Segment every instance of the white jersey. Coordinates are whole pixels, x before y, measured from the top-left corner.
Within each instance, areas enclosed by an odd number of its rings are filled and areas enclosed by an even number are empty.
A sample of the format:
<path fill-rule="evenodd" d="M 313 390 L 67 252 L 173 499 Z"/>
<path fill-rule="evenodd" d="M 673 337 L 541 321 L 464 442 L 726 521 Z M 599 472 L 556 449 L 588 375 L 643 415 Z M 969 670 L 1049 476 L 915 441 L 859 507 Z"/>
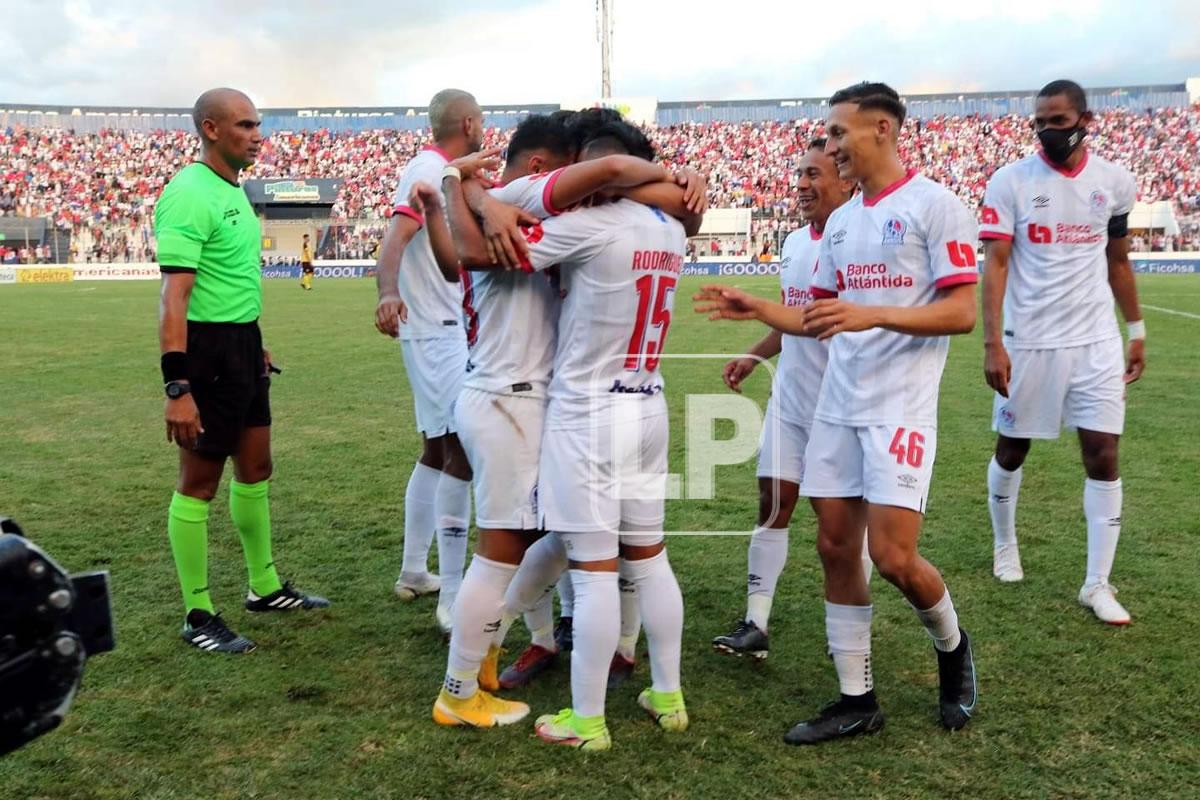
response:
<path fill-rule="evenodd" d="M 528 232 L 530 269 L 541 270 L 560 265 L 563 300 L 558 329 L 558 344 L 549 391 L 548 429 L 586 427 L 599 414 L 620 405 L 626 410 L 649 414 L 666 412 L 659 364 L 671 320 L 675 291 L 685 252 L 686 237 L 681 223 L 657 209 L 624 199 L 555 216 Z"/>
<path fill-rule="evenodd" d="M 860 194 L 833 212 L 826 224 L 813 293 L 816 298 L 836 295 L 853 304 L 916 307 L 934 302 L 939 289 L 977 281 L 977 228 L 973 215 L 951 191 L 912 171 L 869 201 Z M 833 335 L 827 365 L 814 418 L 836 424 L 851 426 L 893 425 L 936 426 L 938 391 L 948 349 L 948 336 L 918 337 L 878 328 Z"/>
<path fill-rule="evenodd" d="M 1040 152 L 997 170 L 987 185 L 982 213 L 981 238 L 1013 241 L 1004 303 L 1004 344 L 1013 349 L 1052 349 L 1086 345 L 1120 336 L 1108 277 L 1107 248 L 1109 219 L 1131 212 L 1136 198 L 1136 182 L 1131 172 L 1085 151 L 1083 159 L 1073 172 L 1051 162 Z"/>
<path fill-rule="evenodd" d="M 405 248 L 399 272 L 398 290 L 408 309 L 407 322 L 400 323 L 399 338 L 405 340 L 436 338 L 460 338 L 464 336 L 463 315 L 463 290 L 461 282 L 446 281 L 438 267 L 425 229 L 423 216 L 408 205 L 410 193 L 416 182 L 424 181 L 441 190 L 442 171 L 448 160 L 444 152 L 434 146 L 426 146 L 407 164 L 401 176 L 393 210 L 417 221 L 421 226 Z"/>
<path fill-rule="evenodd" d="M 464 296 L 469 352 L 466 386 L 493 393 L 545 397 L 553 367 L 559 305 L 557 273 L 531 275 L 500 270 L 463 272 Z M 561 170 L 523 177 L 489 191 L 492 196 L 505 203 L 517 206 L 542 219 L 557 215 L 549 198 Z"/>
<path fill-rule="evenodd" d="M 817 402 L 821 382 L 828 358 L 828 344 L 814 338 L 784 334 L 782 338 L 782 345 L 772 389 L 777 414 L 785 421 L 802 425 L 811 425 Z M 780 274 L 782 304 L 790 307 L 807 305 L 813 299 L 811 288 L 818 266 L 821 235 L 810 225 L 789 234 L 782 247 Z"/>

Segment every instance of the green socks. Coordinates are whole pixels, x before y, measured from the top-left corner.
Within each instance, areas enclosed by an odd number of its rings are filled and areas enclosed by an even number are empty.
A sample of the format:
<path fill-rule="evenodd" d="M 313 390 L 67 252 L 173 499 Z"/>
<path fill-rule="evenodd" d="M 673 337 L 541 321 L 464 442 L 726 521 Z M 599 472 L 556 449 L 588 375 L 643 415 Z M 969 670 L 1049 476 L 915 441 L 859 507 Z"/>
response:
<path fill-rule="evenodd" d="M 168 534 L 183 596 L 186 611 L 201 609 L 210 613 L 214 611 L 208 589 L 207 570 L 207 523 L 209 502 L 183 495 L 175 491 L 170 504 L 168 519 Z"/>
<path fill-rule="evenodd" d="M 249 585 L 254 594 L 260 597 L 268 595 L 280 589 L 281 585 L 274 566 L 271 548 L 270 519 L 268 492 L 269 480 L 264 480 L 257 483 L 247 484 L 232 480 L 230 484 L 230 510 L 232 519 L 240 535 L 249 576 Z"/>

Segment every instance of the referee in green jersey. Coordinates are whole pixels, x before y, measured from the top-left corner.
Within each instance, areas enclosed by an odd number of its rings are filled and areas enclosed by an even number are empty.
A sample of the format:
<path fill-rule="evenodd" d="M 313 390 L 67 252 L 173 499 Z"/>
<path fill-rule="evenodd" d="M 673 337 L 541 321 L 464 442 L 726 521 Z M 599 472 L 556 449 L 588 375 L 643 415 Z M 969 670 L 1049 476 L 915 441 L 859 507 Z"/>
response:
<path fill-rule="evenodd" d="M 207 580 L 207 518 L 228 457 L 234 459 L 234 478 L 230 486 L 230 513 L 241 539 L 250 579 L 245 608 L 252 613 L 328 607 L 329 601 L 300 592 L 277 577 L 271 550 L 268 487 L 272 471 L 269 392 L 271 364 L 257 322 L 262 308 L 260 224 L 238 180 L 239 171 L 253 164 L 262 143 L 261 119 L 250 98 L 238 91 L 221 87 L 201 94 L 193 109 L 193 120 L 201 141 L 201 160 L 185 167 L 166 185 L 155 208 L 155 226 L 162 281 L 159 321 L 162 371 L 166 395 L 166 437 L 179 446 L 179 476 L 168 514 L 168 533 L 186 608 L 182 639 L 206 652 L 244 653 L 255 649 L 251 641 L 234 633 L 214 610 Z"/>

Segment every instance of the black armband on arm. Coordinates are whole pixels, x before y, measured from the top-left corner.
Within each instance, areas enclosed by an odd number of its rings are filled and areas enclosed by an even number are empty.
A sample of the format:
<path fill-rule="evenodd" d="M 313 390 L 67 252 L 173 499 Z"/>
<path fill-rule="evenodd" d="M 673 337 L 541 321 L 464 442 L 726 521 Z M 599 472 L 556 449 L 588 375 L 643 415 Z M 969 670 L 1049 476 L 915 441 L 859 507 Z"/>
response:
<path fill-rule="evenodd" d="M 189 379 L 189 360 L 186 352 L 172 351 L 161 354 L 161 367 L 164 384 L 174 381 Z"/>
<path fill-rule="evenodd" d="M 198 268 L 192 267 L 178 266 L 164 265 L 160 265 L 160 272 L 169 274 L 180 273 L 196 273 Z"/>
<path fill-rule="evenodd" d="M 1111 217 L 1108 223 L 1108 239 L 1119 239 L 1128 236 L 1128 220 L 1129 214 L 1125 213 Z"/>

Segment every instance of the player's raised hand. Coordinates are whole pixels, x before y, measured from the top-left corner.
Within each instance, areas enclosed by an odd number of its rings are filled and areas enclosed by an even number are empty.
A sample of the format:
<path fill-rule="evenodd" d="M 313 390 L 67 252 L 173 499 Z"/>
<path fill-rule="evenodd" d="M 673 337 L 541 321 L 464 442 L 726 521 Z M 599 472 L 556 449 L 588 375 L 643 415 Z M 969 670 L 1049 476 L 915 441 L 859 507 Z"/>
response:
<path fill-rule="evenodd" d="M 707 184 L 707 179 L 693 168 L 684 168 L 677 171 L 674 175 L 675 182 L 684 188 L 684 203 L 690 213 L 699 215 L 705 213 L 708 207 Z"/>
<path fill-rule="evenodd" d="M 479 173 L 498 169 L 501 160 L 500 154 L 504 148 L 497 146 L 458 158 L 450 162 L 450 166 L 457 168 L 464 180 L 475 176 Z"/>
<path fill-rule="evenodd" d="M 199 435 L 203 432 L 199 412 L 193 396 L 189 393 L 176 398 L 166 400 L 165 417 L 167 442 L 173 442 L 185 449 L 192 449 L 196 444 Z"/>
<path fill-rule="evenodd" d="M 1008 397 L 1008 387 L 1011 380 L 1012 366 L 1008 353 L 1002 343 L 985 344 L 985 357 L 984 368 L 986 384 L 1003 397 Z"/>
<path fill-rule="evenodd" d="M 724 382 L 729 389 L 740 394 L 742 381 L 751 374 L 757 365 L 758 360 L 748 356 L 743 356 L 731 360 L 724 365 L 722 376 Z"/>
<path fill-rule="evenodd" d="M 1145 339 L 1131 339 L 1128 344 L 1127 363 L 1124 375 L 1124 383 L 1129 384 L 1135 382 L 1141 377 L 1146 365 L 1145 354 Z"/>
<path fill-rule="evenodd" d="M 822 340 L 828 339 L 839 333 L 863 331 L 877 326 L 878 322 L 874 307 L 855 304 L 837 299 L 823 299 L 817 300 L 805 307 L 804 333 Z"/>
<path fill-rule="evenodd" d="M 375 317 L 375 327 L 381 333 L 395 339 L 399 333 L 399 324 L 407 319 L 407 310 L 403 302 L 398 294 L 389 294 L 380 298 L 377 305 Z"/>
<path fill-rule="evenodd" d="M 442 195 L 433 185 L 423 181 L 419 181 L 414 184 L 408 199 L 410 207 L 424 216 L 429 211 L 440 211 L 442 207 Z"/>
<path fill-rule="evenodd" d="M 499 264 L 509 269 L 520 269 L 523 264 L 528 264 L 528 247 L 526 235 L 521 228 L 531 228 L 540 225 L 540 220 L 522 209 L 489 199 L 482 206 L 482 227 L 489 256 L 495 264 Z"/>
<path fill-rule="evenodd" d="M 731 286 L 715 285 L 705 285 L 693 297 L 695 313 L 709 314 L 709 320 L 727 319 L 732 320 L 757 319 L 757 310 L 763 300 Z"/>

